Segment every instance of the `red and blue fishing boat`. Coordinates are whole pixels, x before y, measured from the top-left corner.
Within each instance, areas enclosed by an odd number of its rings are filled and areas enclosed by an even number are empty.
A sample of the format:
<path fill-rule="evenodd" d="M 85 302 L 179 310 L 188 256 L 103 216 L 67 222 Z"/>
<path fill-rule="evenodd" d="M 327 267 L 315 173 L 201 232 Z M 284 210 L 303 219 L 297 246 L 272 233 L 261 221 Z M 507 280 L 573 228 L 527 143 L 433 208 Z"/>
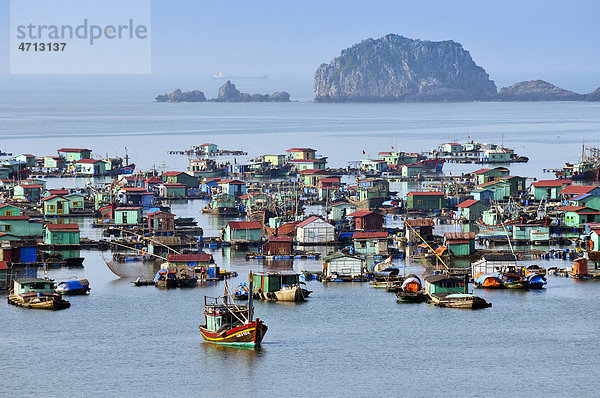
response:
<path fill-rule="evenodd" d="M 205 296 L 204 301 L 204 307 L 205 323 L 199 326 L 202 336 L 206 342 L 222 345 L 236 346 L 259 347 L 268 328 L 260 319 L 254 317 L 253 294 L 248 294 L 248 301 L 246 305 L 239 305 L 235 303 L 229 293 L 226 281 L 225 284 L 225 293 L 223 297 L 210 298 Z M 252 292 L 252 273 L 250 273 L 249 284 L 249 292 Z"/>

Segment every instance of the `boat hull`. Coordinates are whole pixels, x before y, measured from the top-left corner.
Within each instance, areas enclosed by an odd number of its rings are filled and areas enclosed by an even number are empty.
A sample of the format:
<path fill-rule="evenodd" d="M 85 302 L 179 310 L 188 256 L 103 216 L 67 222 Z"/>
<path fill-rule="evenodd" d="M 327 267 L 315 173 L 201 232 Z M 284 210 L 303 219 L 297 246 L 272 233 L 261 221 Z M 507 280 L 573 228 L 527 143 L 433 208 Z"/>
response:
<path fill-rule="evenodd" d="M 462 309 L 480 309 L 490 307 L 492 304 L 477 296 L 466 294 L 429 294 L 429 298 L 432 303 L 437 306 L 442 307 Z"/>
<path fill-rule="evenodd" d="M 256 320 L 245 324 L 219 333 L 210 331 L 204 327 L 205 325 L 199 326 L 203 339 L 209 343 L 221 345 L 238 346 L 248 346 L 255 347 L 260 345 L 268 329 L 268 328 L 261 320 L 257 319 Z"/>
<path fill-rule="evenodd" d="M 417 303 L 425 301 L 425 297 L 422 291 L 416 292 L 400 291 L 396 293 L 397 299 L 398 302 L 409 303 Z"/>
<path fill-rule="evenodd" d="M 307 290 L 301 288 L 297 286 L 294 286 L 289 288 L 280 290 L 273 292 L 258 292 L 255 297 L 258 299 L 269 301 L 301 302 L 305 300 L 311 292 Z"/>
<path fill-rule="evenodd" d="M 51 298 L 47 297 L 45 301 L 37 300 L 37 297 L 25 299 L 19 295 L 12 294 L 8 296 L 8 303 L 15 306 L 20 307 L 32 309 L 49 310 L 58 310 L 65 309 L 70 307 L 70 302 L 63 300 L 60 296 Z"/>

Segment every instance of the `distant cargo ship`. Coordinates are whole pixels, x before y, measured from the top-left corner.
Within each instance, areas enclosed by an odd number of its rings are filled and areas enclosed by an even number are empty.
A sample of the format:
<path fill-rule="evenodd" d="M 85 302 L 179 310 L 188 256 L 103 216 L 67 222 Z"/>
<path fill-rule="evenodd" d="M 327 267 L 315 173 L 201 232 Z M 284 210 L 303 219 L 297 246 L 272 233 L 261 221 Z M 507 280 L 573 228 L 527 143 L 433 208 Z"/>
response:
<path fill-rule="evenodd" d="M 217 73 L 212 75 L 213 80 L 214 79 L 264 79 L 268 79 L 270 75 L 249 75 L 231 76 L 227 76 L 222 73 L 224 72 L 219 72 Z"/>

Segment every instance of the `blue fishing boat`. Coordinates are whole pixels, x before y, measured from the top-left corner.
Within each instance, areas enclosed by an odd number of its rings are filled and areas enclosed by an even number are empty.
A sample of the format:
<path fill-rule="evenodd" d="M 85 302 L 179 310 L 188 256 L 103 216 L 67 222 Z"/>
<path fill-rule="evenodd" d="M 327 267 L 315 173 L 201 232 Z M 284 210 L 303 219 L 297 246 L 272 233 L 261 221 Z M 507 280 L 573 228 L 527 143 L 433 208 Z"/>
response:
<path fill-rule="evenodd" d="M 536 273 L 529 273 L 525 276 L 524 281 L 525 279 L 526 283 L 527 288 L 532 289 L 542 289 L 547 283 L 546 279 L 543 276 Z"/>
<path fill-rule="evenodd" d="M 89 280 L 81 278 L 83 279 L 75 279 L 64 281 L 62 281 L 57 285 L 56 292 L 65 295 L 84 295 L 88 293 L 91 289 L 89 286 Z"/>

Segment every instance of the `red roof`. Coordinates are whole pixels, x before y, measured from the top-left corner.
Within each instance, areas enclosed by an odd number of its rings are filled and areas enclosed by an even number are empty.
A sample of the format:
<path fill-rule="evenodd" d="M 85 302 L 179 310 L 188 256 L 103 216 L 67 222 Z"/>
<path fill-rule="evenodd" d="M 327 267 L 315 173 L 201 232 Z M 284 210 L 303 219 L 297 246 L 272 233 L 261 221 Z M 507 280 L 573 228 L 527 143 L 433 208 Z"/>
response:
<path fill-rule="evenodd" d="M 383 156 L 387 155 L 391 155 L 391 152 L 379 152 L 378 155 L 385 155 Z"/>
<path fill-rule="evenodd" d="M 597 188 L 599 187 L 597 186 L 575 185 L 571 185 L 558 192 L 560 194 L 584 194 L 588 193 Z"/>
<path fill-rule="evenodd" d="M 340 182 L 340 178 L 338 177 L 324 177 L 319 180 L 319 182 L 324 183 L 338 183 Z"/>
<path fill-rule="evenodd" d="M 152 176 L 144 180 L 144 183 L 149 184 L 158 184 L 162 183 L 162 180 L 155 176 Z"/>
<path fill-rule="evenodd" d="M 434 226 L 434 221 L 431 219 L 406 219 L 404 224 L 407 224 L 413 227 L 415 227 Z"/>
<path fill-rule="evenodd" d="M 68 195 L 70 192 L 68 190 L 58 189 L 49 189 L 46 191 L 52 195 Z"/>
<path fill-rule="evenodd" d="M 35 155 L 31 154 L 22 154 L 18 156 L 32 157 L 35 157 Z"/>
<path fill-rule="evenodd" d="M 482 174 L 491 170 L 493 169 L 485 168 L 481 168 L 483 169 L 479 169 L 471 173 L 474 174 Z"/>
<path fill-rule="evenodd" d="M 561 206 L 555 209 L 557 211 L 569 211 L 578 212 L 587 208 L 584 206 L 576 206 L 564 205 L 566 206 Z"/>
<path fill-rule="evenodd" d="M 57 150 L 57 152 L 80 153 L 86 151 L 92 152 L 91 151 L 90 149 L 82 148 L 61 148 Z"/>
<path fill-rule="evenodd" d="M 306 170 L 302 170 L 297 174 L 306 175 L 312 175 L 325 174 L 329 174 L 329 172 L 325 170 L 321 169 L 304 169 Z"/>
<path fill-rule="evenodd" d="M 184 184 L 178 183 L 166 183 L 162 185 L 166 187 L 177 188 L 184 188 L 185 186 Z"/>
<path fill-rule="evenodd" d="M 361 218 L 372 214 L 376 215 L 380 215 L 379 214 L 369 210 L 358 210 L 348 215 L 350 217 Z"/>
<path fill-rule="evenodd" d="M 86 164 L 94 164 L 103 161 L 96 159 L 81 159 L 76 161 L 73 163 Z"/>
<path fill-rule="evenodd" d="M 47 229 L 50 231 L 75 231 L 79 232 L 79 229 L 78 224 L 71 223 L 73 224 L 46 224 Z"/>
<path fill-rule="evenodd" d="M 317 159 L 292 159 L 288 161 L 291 163 L 312 163 L 324 161 L 327 158 L 319 158 Z"/>
<path fill-rule="evenodd" d="M 204 177 L 204 182 L 220 181 L 222 179 L 218 177 L 206 177 L 205 179 Z"/>
<path fill-rule="evenodd" d="M 359 238 L 357 239 L 365 238 L 367 239 L 372 238 L 387 238 L 388 236 L 388 232 L 354 232 L 353 234 L 353 238 Z"/>
<path fill-rule="evenodd" d="M 228 226 L 233 230 L 250 229 L 262 229 L 262 227 L 261 223 L 254 221 L 239 221 L 235 222 L 231 221 L 233 222 L 228 222 Z"/>
<path fill-rule="evenodd" d="M 269 236 L 268 239 L 269 242 L 287 242 L 291 243 L 293 242 L 293 238 L 292 237 L 284 236 Z"/>
<path fill-rule="evenodd" d="M 27 184 L 22 184 L 18 186 L 21 186 L 22 188 L 29 189 L 34 189 L 43 188 L 43 186 L 38 184 L 33 184 L 25 185 Z"/>
<path fill-rule="evenodd" d="M 303 227 L 317 220 L 323 220 L 319 217 L 316 216 L 312 216 L 307 219 L 297 224 L 296 227 L 297 228 Z"/>
<path fill-rule="evenodd" d="M 173 176 L 177 176 L 184 173 L 185 172 L 179 171 L 167 171 L 162 174 L 163 177 Z"/>
<path fill-rule="evenodd" d="M 0 261 L 0 269 L 3 270 L 7 270 L 8 268 L 8 267 L 5 261 Z"/>
<path fill-rule="evenodd" d="M 56 198 L 62 199 L 66 201 L 68 200 L 66 199 L 65 199 L 57 195 L 51 195 L 47 197 L 41 199 L 42 202 Z"/>
<path fill-rule="evenodd" d="M 22 216 L 0 216 L 0 220 L 29 220 L 29 216 L 25 215 L 20 215 Z"/>
<path fill-rule="evenodd" d="M 458 208 L 467 208 L 479 202 L 479 200 L 478 200 L 469 199 L 462 202 L 457 205 Z"/>
<path fill-rule="evenodd" d="M 139 210 L 142 208 L 140 207 L 136 207 L 132 206 L 126 207 L 126 206 L 124 207 L 118 207 L 114 210 Z"/>
<path fill-rule="evenodd" d="M 205 253 L 197 253 L 195 254 L 173 255 L 169 255 L 168 260 L 172 262 L 210 262 L 213 257 L 211 254 Z"/>
<path fill-rule="evenodd" d="M 316 150 L 309 148 L 291 148 L 287 150 L 285 151 L 287 152 L 316 152 Z"/>
<path fill-rule="evenodd" d="M 451 241 L 460 240 L 471 240 L 475 239 L 475 235 L 476 236 L 474 232 L 452 232 L 448 233 L 444 233 L 444 237 L 448 240 L 453 240 Z"/>
<path fill-rule="evenodd" d="M 251 196 L 248 194 L 247 194 L 240 196 L 239 199 L 247 199 Z"/>
<path fill-rule="evenodd" d="M 141 193 L 142 192 L 147 192 L 146 188 L 140 187 L 123 187 L 122 190 L 126 192 L 130 192 L 132 193 L 137 192 Z"/>
<path fill-rule="evenodd" d="M 226 184 L 241 185 L 245 185 L 245 183 L 241 181 L 233 179 L 226 179 L 218 182 L 218 184 Z"/>
<path fill-rule="evenodd" d="M 567 179 L 559 179 L 557 180 L 542 180 L 532 183 L 532 186 L 537 187 L 560 187 L 564 185 L 569 185 L 571 184 L 571 180 Z"/>
<path fill-rule="evenodd" d="M 202 147 L 208 146 L 212 145 L 216 145 L 217 144 L 209 143 L 205 143 L 200 146 Z"/>
<path fill-rule="evenodd" d="M 442 196 L 446 195 L 442 192 L 410 192 L 406 195 L 409 196 L 416 196 L 414 195 L 421 196 L 425 196 L 423 195 L 430 196 Z"/>

